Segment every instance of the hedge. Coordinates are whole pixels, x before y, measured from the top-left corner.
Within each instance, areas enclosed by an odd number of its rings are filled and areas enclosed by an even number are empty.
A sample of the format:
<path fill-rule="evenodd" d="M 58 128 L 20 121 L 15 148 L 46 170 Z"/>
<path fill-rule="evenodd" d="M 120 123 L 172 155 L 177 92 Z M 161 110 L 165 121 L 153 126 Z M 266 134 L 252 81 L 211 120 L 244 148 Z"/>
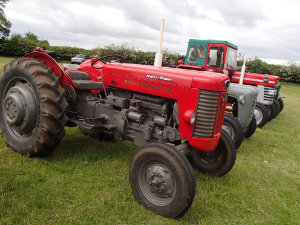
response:
<path fill-rule="evenodd" d="M 32 33 L 28 32 L 24 37 L 18 34 L 13 35 L 7 39 L 0 39 L 0 55 L 9 56 L 22 56 L 29 52 L 34 50 L 37 45 L 46 49 L 55 51 L 57 54 L 57 59 L 60 60 L 70 61 L 71 57 L 72 57 L 79 53 L 87 55 L 88 57 L 92 57 L 96 55 L 101 56 L 116 54 L 123 55 L 123 61 L 125 62 L 150 65 L 154 63 L 155 52 L 145 52 L 125 45 L 117 46 L 113 45 L 100 48 L 96 48 L 89 50 L 75 47 L 59 46 L 50 46 L 47 40 L 38 40 L 37 36 Z M 264 74 L 278 75 L 282 81 L 300 83 L 300 66 L 295 63 L 291 62 L 288 66 L 268 64 L 257 58 L 247 61 L 246 70 L 248 72 L 254 72 Z M 164 50 L 163 55 L 163 66 L 176 67 L 178 60 L 184 60 L 184 55 L 182 55 Z M 242 61 L 237 62 L 240 68 Z"/>

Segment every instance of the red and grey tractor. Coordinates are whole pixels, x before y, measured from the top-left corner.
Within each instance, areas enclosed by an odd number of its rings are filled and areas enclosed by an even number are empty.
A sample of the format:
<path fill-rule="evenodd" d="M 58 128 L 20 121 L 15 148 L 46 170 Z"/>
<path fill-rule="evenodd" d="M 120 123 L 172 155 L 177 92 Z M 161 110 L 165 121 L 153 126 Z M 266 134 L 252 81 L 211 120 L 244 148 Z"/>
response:
<path fill-rule="evenodd" d="M 233 83 L 245 84 L 250 86 L 254 86 L 258 88 L 258 92 L 257 103 L 255 109 L 255 119 L 256 117 L 258 127 L 263 127 L 267 121 L 271 120 L 277 116 L 282 111 L 284 104 L 282 100 L 279 96 L 280 86 L 281 88 L 279 77 L 273 75 L 242 72 L 243 73 L 237 71 L 237 46 L 227 41 L 211 40 L 202 40 L 190 39 L 188 51 L 185 60 L 185 64 L 189 64 L 192 68 L 196 67 L 196 68 L 200 67 L 200 70 L 212 71 L 217 72 L 223 72 L 225 68 L 228 71 L 230 78 Z"/>
<path fill-rule="evenodd" d="M 229 172 L 235 163 L 236 151 L 231 138 L 221 129 L 227 104 L 229 83 L 228 76 L 206 71 L 199 71 L 121 63 L 120 56 L 95 57 L 77 66 L 65 71 L 61 69 L 57 62 L 41 49 L 37 48 L 34 52 L 29 53 L 22 58 L 16 59 L 6 65 L 0 77 L 0 126 L 7 145 L 20 154 L 30 156 L 37 156 L 47 154 L 57 147 L 65 134 L 65 126 L 77 126 L 85 133 L 94 137 L 111 137 L 119 140 L 126 139 L 132 140 L 134 144 L 141 147 L 133 157 L 130 167 L 130 183 L 135 197 L 139 203 L 156 213 L 168 217 L 178 217 L 188 210 L 193 201 L 195 193 L 195 178 L 193 173 L 192 166 L 202 172 L 218 176 L 222 176 Z"/>
<path fill-rule="evenodd" d="M 231 137 L 237 148 L 242 142 L 244 136 L 248 138 L 252 136 L 256 129 L 256 119 L 254 114 L 258 93 L 258 89 L 254 86 L 235 84 L 231 83 L 229 89 L 228 100 L 226 110 L 226 114 L 224 119 L 223 128 Z M 191 39 L 188 46 L 185 62 L 179 61 L 177 68 L 201 71 L 209 71 L 218 72 L 221 76 L 224 72 L 230 79 L 232 75 L 231 68 L 237 68 L 237 58 L 231 56 L 236 54 L 236 50 L 228 46 L 234 46 L 229 43 L 219 43 L 214 48 L 210 40 L 197 40 Z M 225 49 L 222 52 L 217 50 L 220 48 Z M 208 48 L 211 44 L 212 48 Z"/>

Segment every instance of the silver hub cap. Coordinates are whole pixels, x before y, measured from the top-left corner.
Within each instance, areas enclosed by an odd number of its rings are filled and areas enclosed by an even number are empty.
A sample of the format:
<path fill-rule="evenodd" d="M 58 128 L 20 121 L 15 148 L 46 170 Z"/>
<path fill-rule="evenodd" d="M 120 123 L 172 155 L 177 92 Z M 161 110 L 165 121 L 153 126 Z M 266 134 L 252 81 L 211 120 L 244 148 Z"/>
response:
<path fill-rule="evenodd" d="M 164 164 L 157 162 L 147 162 L 143 167 L 140 173 L 140 177 L 139 181 L 141 190 L 148 201 L 158 206 L 165 206 L 171 203 L 175 197 L 176 188 L 176 184 L 172 173 Z"/>
<path fill-rule="evenodd" d="M 11 130 L 11 131 L 15 132 L 20 135 L 27 135 L 32 132 L 35 127 L 37 120 L 37 112 L 36 107 L 37 109 L 35 98 L 33 91 L 27 83 L 16 82 L 14 86 L 9 89 L 5 96 L 3 103 L 4 114 L 4 118 Z"/>
<path fill-rule="evenodd" d="M 223 130 L 230 136 L 233 141 L 235 136 L 234 129 L 229 124 L 225 123 L 224 122 L 222 126 L 222 130 Z"/>
<path fill-rule="evenodd" d="M 254 115 L 256 119 L 256 123 L 257 125 L 260 124 L 263 118 L 263 114 L 262 114 L 261 110 L 260 110 L 257 108 L 255 108 L 254 113 Z"/>

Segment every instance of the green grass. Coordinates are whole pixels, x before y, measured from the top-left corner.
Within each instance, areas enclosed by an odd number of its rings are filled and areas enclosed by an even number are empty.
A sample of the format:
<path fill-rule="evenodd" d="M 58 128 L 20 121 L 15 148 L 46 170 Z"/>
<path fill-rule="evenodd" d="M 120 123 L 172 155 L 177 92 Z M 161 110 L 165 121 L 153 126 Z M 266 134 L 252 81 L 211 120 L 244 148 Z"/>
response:
<path fill-rule="evenodd" d="M 226 176 L 219 178 L 209 176 L 195 172 L 197 184 L 197 190 L 193 204 L 189 211 L 181 218 L 175 220 L 163 218 L 145 209 L 135 200 L 130 188 L 128 175 L 130 160 L 138 148 L 129 141 L 109 141 L 92 139 L 83 135 L 75 128 L 67 128 L 67 133 L 59 147 L 48 156 L 40 158 L 28 158 L 17 154 L 7 147 L 4 139 L 0 137 L 0 224 L 164 224 L 295 224 L 300 224 L 300 130 L 300 85 L 283 83 L 281 95 L 285 97 L 285 110 L 263 128 L 258 130 L 251 138 L 244 141 L 238 152 L 235 166 Z M 0 56 L 0 67 L 5 64 Z"/>

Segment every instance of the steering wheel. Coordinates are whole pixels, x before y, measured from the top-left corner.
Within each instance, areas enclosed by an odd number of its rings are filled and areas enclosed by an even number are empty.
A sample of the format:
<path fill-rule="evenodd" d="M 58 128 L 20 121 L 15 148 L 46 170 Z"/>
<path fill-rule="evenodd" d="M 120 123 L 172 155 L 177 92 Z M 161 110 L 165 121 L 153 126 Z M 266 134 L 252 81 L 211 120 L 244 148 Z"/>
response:
<path fill-rule="evenodd" d="M 105 61 L 103 61 L 103 59 L 112 58 L 118 58 L 115 60 L 113 60 L 114 63 L 121 62 L 123 58 L 123 56 L 116 54 L 111 54 L 113 55 L 108 55 L 100 57 L 99 57 L 91 63 L 91 67 L 97 69 L 101 69 L 102 67 L 103 66 L 99 67 L 95 67 L 94 64 L 99 61 L 100 61 L 105 64 L 107 64 L 107 62 Z"/>

